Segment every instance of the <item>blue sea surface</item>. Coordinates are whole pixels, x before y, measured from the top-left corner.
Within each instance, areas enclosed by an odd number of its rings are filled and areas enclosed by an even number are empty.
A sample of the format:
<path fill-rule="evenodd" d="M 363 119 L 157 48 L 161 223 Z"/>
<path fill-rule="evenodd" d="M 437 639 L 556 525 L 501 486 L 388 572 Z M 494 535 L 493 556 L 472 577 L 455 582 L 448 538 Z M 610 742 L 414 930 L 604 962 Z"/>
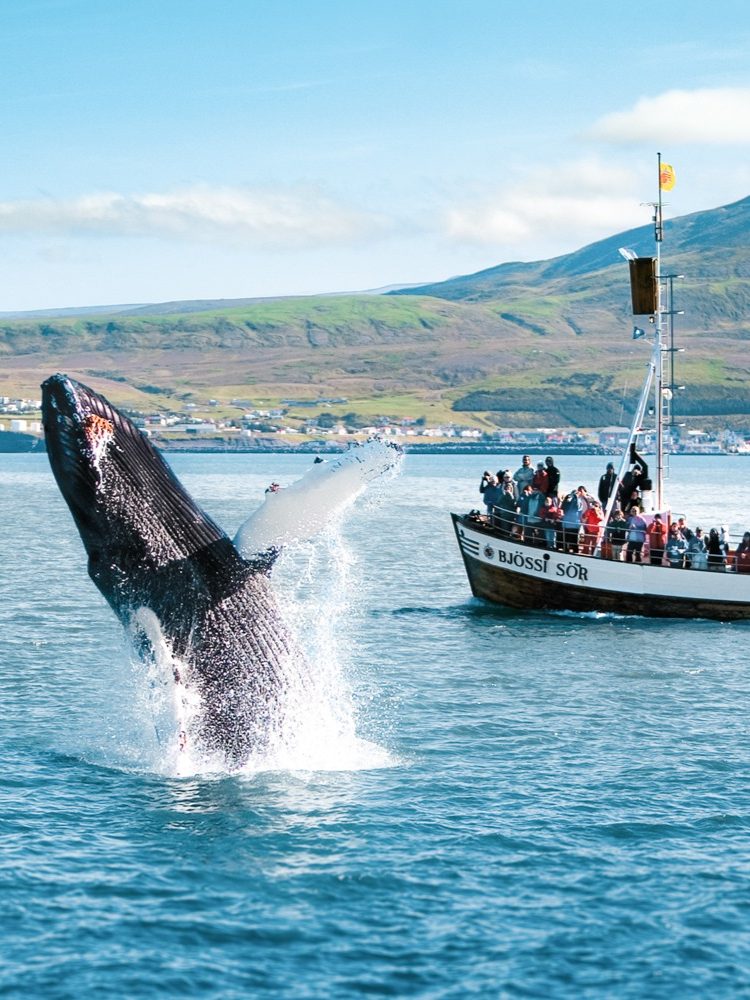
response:
<path fill-rule="evenodd" d="M 473 457 L 409 456 L 401 475 L 360 499 L 335 531 L 283 558 L 275 576 L 280 598 L 320 684 L 295 755 L 232 775 L 210 772 L 178 776 L 156 737 L 144 675 L 128 650 L 120 625 L 86 574 L 84 550 L 43 455 L 0 455 L 0 705 L 0 995 L 10 997 L 396 997 L 713 998 L 750 996 L 750 624 L 511 612 L 472 599 L 447 513 L 477 506 L 481 471 L 520 464 L 520 456 Z M 189 490 L 230 535 L 259 502 L 269 481 L 291 482 L 309 467 L 311 456 L 177 455 L 172 465 Z M 670 485 L 675 508 L 706 528 L 726 522 L 736 538 L 750 509 L 746 458 L 673 458 Z M 605 462 L 592 456 L 560 459 L 564 486 L 595 485 Z"/>

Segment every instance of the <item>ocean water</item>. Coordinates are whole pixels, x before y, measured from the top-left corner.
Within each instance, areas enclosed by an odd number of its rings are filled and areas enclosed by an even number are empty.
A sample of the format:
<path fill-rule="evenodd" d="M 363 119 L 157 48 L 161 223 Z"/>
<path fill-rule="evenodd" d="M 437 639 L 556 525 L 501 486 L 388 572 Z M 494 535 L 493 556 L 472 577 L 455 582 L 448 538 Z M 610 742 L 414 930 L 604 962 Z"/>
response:
<path fill-rule="evenodd" d="M 479 997 L 733 998 L 750 995 L 750 625 L 510 612 L 471 599 L 447 512 L 476 506 L 482 469 L 519 465 L 519 457 L 407 457 L 402 474 L 359 500 L 343 521 L 314 543 L 286 553 L 274 574 L 280 601 L 307 654 L 313 693 L 298 709 L 299 740 L 284 758 L 257 761 L 239 776 L 210 771 L 182 774 L 155 735 L 149 680 L 127 649 L 121 628 L 86 574 L 84 551 L 43 455 L 0 455 L 0 995 L 11 997 Z M 268 482 L 289 483 L 309 466 L 310 456 L 185 455 L 172 462 L 192 495 L 232 534 L 260 499 Z M 675 507 L 706 528 L 726 522 L 736 536 L 750 519 L 750 466 L 745 458 L 674 459 L 670 487 Z M 564 485 L 595 484 L 604 461 L 573 457 L 560 460 Z"/>

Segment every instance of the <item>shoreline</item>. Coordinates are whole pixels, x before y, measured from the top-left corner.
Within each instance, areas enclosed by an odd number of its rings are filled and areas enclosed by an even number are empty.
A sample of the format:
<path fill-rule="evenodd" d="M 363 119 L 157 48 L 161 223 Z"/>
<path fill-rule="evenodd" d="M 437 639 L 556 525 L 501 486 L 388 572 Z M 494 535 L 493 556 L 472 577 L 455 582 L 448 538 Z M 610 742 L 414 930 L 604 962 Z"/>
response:
<path fill-rule="evenodd" d="M 183 453 L 214 454 L 321 454 L 336 455 L 345 451 L 355 441 L 335 442 L 317 439 L 293 445 L 285 445 L 264 439 L 260 440 L 234 440 L 225 438 L 199 442 L 193 439 L 161 439 L 155 437 L 151 440 L 164 454 Z M 449 455 L 489 455 L 546 451 L 558 455 L 616 456 L 620 452 L 602 446 L 577 444 L 573 445 L 543 443 L 538 445 L 525 443 L 512 446 L 505 443 L 409 443 L 391 439 L 408 454 Z M 42 436 L 4 430 L 0 435 L 0 454 L 46 452 L 45 440 Z M 693 457 L 710 456 L 741 457 L 745 454 L 717 449 L 705 452 L 684 451 L 672 452 L 673 457 L 688 456 Z"/>

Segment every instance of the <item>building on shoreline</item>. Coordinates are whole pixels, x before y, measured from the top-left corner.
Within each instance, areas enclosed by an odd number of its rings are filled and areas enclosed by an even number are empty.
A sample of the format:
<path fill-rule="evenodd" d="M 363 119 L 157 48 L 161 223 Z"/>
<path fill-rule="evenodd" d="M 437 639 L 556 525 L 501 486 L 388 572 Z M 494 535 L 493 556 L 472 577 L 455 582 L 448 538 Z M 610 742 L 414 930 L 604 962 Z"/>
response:
<path fill-rule="evenodd" d="M 379 416 L 370 422 L 323 414 L 300 421 L 290 419 L 284 407 L 253 408 L 244 400 L 242 416 L 222 419 L 198 416 L 196 404 L 188 404 L 179 412 L 129 413 L 137 426 L 165 450 L 186 450 L 192 446 L 214 450 L 300 451 L 319 450 L 339 450 L 352 441 L 377 436 L 390 438 L 408 450 L 482 453 L 535 451 L 603 454 L 620 453 L 628 434 L 628 428 L 617 426 L 586 429 L 571 427 L 500 428 L 489 430 L 448 421 L 430 425 L 424 418 Z M 673 454 L 750 454 L 750 436 L 731 428 L 715 431 L 683 428 L 676 432 L 670 449 Z M 42 432 L 39 416 L 40 400 L 0 397 L 0 450 L 8 450 L 9 438 L 3 440 L 2 433 L 25 434 L 39 438 Z M 649 451 L 650 441 L 645 435 L 645 450 Z"/>

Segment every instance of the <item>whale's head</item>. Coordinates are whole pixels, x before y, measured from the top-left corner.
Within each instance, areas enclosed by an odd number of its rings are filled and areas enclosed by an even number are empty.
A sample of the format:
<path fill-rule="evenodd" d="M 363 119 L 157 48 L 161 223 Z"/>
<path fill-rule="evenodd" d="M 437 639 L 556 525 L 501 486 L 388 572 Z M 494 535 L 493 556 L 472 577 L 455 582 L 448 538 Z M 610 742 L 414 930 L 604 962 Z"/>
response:
<path fill-rule="evenodd" d="M 132 606 L 139 596 L 132 593 L 134 583 L 148 573 L 163 573 L 166 567 L 179 566 L 196 554 L 207 550 L 227 537 L 187 494 L 161 455 L 133 423 L 102 396 L 65 375 L 56 374 L 42 384 L 42 412 L 48 455 L 54 476 L 74 518 L 89 558 L 89 574 L 116 610 L 122 615 L 124 602 Z"/>
<path fill-rule="evenodd" d="M 132 425 L 110 407 L 106 400 L 79 383 L 61 374 L 56 374 L 42 384 L 42 415 L 47 450 L 52 470 L 61 492 L 69 507 L 88 551 L 96 546 L 99 537 L 111 527 L 112 517 L 103 496 L 106 466 L 110 464 L 111 454 L 119 445 L 116 439 L 129 433 Z"/>

